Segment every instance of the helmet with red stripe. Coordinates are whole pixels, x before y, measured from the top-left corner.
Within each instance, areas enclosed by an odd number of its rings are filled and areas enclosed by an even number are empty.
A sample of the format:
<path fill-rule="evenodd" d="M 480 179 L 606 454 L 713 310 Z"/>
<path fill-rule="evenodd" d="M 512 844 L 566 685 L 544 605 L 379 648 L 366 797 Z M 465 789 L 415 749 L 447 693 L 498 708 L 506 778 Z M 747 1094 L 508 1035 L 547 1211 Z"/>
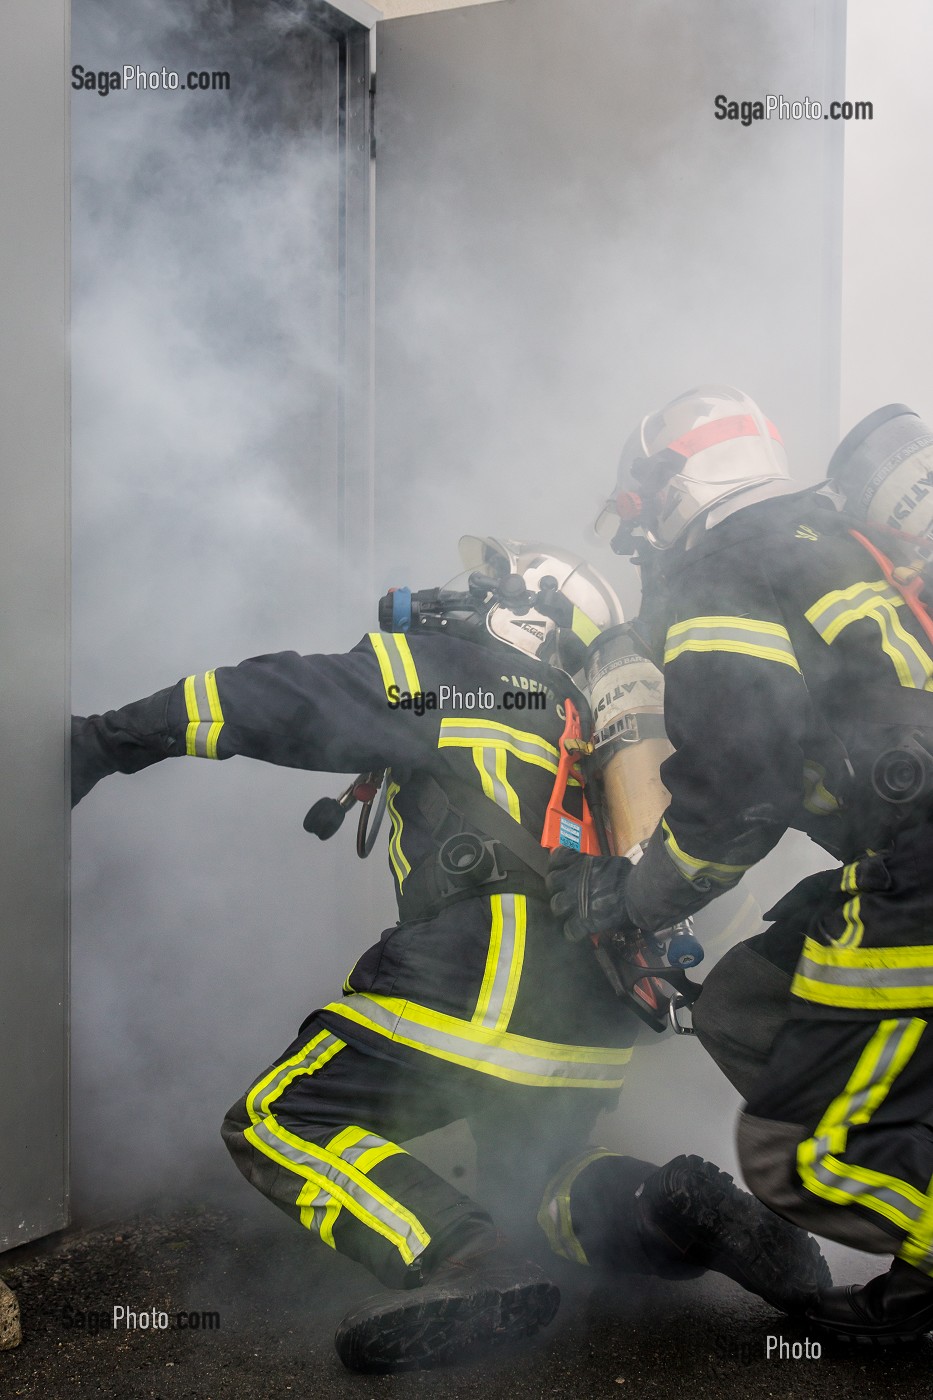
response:
<path fill-rule="evenodd" d="M 620 459 L 616 493 L 605 504 L 595 524 L 599 534 L 613 534 L 612 545 L 618 553 L 633 553 L 637 547 L 636 533 L 656 549 L 667 549 L 682 539 L 695 522 L 707 529 L 745 505 L 799 489 L 789 477 L 783 444 L 779 432 L 747 395 L 730 386 L 712 385 L 691 390 L 645 418 L 627 440 Z"/>

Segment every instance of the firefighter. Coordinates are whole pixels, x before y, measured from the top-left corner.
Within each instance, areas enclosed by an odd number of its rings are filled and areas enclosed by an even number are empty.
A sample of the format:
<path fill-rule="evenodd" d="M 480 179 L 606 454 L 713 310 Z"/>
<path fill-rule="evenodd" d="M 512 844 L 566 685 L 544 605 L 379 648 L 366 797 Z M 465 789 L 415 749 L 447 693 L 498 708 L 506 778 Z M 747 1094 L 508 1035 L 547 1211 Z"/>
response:
<path fill-rule="evenodd" d="M 464 1117 L 476 1137 L 480 1168 L 507 1184 L 561 1255 L 610 1271 L 688 1278 L 715 1267 L 788 1312 L 805 1308 L 828 1278 L 816 1242 L 763 1208 L 710 1163 L 683 1155 L 661 1167 L 588 1145 L 596 1117 L 616 1102 L 639 1022 L 621 1008 L 589 949 L 569 946 L 549 911 L 543 875 L 522 858 L 520 838 L 530 831 L 535 852 L 554 783 L 566 704 L 586 705 L 569 674 L 598 630 L 622 620 L 617 599 L 597 573 L 571 555 L 532 545 L 467 539 L 461 546 L 473 572 L 444 590 L 390 592 L 379 607 L 382 626 L 345 655 L 272 654 L 200 673 L 122 709 L 74 721 L 73 792 L 77 802 L 107 773 L 134 772 L 173 755 L 220 761 L 239 755 L 300 768 L 338 772 L 387 770 L 391 865 L 400 917 L 355 963 L 338 998 L 309 1014 L 293 1040 L 229 1111 L 221 1132 L 236 1164 L 248 1180 L 313 1236 L 367 1268 L 384 1287 L 341 1321 L 335 1344 L 346 1367 L 363 1372 L 387 1372 L 457 1363 L 489 1345 L 532 1334 L 553 1319 L 560 1293 L 545 1271 L 503 1238 L 487 1210 L 406 1152 L 399 1143 Z"/>
<path fill-rule="evenodd" d="M 732 387 L 710 386 L 688 392 L 644 419 L 622 451 L 618 492 L 605 509 L 618 553 L 639 552 L 645 567 L 648 624 L 664 666 L 666 727 L 675 751 L 661 769 L 670 802 L 640 861 L 555 853 L 549 878 L 553 911 L 572 940 L 612 923 L 648 932 L 702 909 L 772 850 L 789 827 L 804 831 L 840 864 L 804 880 L 770 913 L 771 928 L 729 952 L 709 974 L 694 1012 L 697 1033 L 746 1100 L 737 1132 L 744 1177 L 760 1200 L 792 1222 L 857 1249 L 896 1256 L 889 1271 L 863 1286 L 828 1290 L 809 1315 L 839 1337 L 876 1341 L 911 1340 L 933 1329 L 933 953 L 930 783 L 909 781 L 917 746 L 903 731 L 933 724 L 933 643 L 921 617 L 827 487 L 803 492 L 791 481 L 779 432 L 752 401 Z M 885 470 L 890 475 L 909 454 L 902 445 Z"/>

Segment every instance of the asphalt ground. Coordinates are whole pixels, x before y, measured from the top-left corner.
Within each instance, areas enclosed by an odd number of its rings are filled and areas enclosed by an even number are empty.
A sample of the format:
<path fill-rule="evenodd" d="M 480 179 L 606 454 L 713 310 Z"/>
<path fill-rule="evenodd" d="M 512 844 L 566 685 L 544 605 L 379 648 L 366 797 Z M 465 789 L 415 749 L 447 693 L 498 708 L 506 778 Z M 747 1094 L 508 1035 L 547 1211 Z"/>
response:
<path fill-rule="evenodd" d="M 0 1270 L 20 1300 L 24 1339 L 20 1348 L 0 1354 L 0 1396 L 32 1397 L 98 1396 L 124 1400 L 266 1400 L 370 1400 L 483 1396 L 513 1400 L 579 1400 L 583 1397 L 641 1396 L 666 1400 L 744 1397 L 796 1400 L 870 1396 L 907 1400 L 933 1395 L 933 1339 L 909 1348 L 866 1350 L 823 1340 L 820 1359 L 768 1357 L 768 1350 L 819 1339 L 816 1328 L 785 1318 L 718 1275 L 679 1284 L 638 1278 L 608 1287 L 568 1264 L 560 1277 L 564 1301 L 555 1324 L 530 1342 L 499 1350 L 468 1366 L 388 1377 L 353 1376 L 343 1368 L 333 1348 L 332 1335 L 344 1311 L 372 1291 L 372 1283 L 356 1266 L 315 1244 L 275 1211 L 257 1215 L 190 1206 L 167 1213 L 138 1215 L 120 1225 L 69 1234 L 4 1255 Z M 111 1318 L 115 1304 L 136 1312 L 185 1313 L 188 1327 L 95 1329 L 94 1317 Z M 885 1264 L 865 1259 L 865 1278 Z M 217 1328 L 202 1313 L 220 1314 Z"/>

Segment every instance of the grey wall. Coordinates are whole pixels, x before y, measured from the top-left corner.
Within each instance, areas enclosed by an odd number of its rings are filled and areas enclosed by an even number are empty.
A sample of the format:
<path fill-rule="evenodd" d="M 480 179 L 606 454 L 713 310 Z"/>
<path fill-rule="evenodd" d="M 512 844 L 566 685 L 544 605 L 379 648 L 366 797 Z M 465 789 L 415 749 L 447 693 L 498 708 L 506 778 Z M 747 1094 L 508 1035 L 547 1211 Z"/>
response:
<path fill-rule="evenodd" d="M 363 576 L 369 526 L 369 174 L 367 32 L 314 0 L 73 0 L 73 61 L 86 67 L 229 70 L 226 91 L 70 91 L 73 125 L 74 709 L 83 714 L 107 710 L 199 670 L 290 647 L 302 652 L 346 650 L 375 622 L 375 604 Z M 224 1111 L 291 1038 L 308 1011 L 337 993 L 348 968 L 381 925 L 367 905 L 391 889 L 382 859 L 359 866 L 350 827 L 325 847 L 304 833 L 301 820 L 314 799 L 347 781 L 233 759 L 223 763 L 179 761 L 101 783 L 73 813 L 73 1164 L 75 1218 L 106 1217 L 164 1193 L 214 1199 L 227 1188 L 241 1209 L 250 1197 L 218 1138 Z"/>
<path fill-rule="evenodd" d="M 65 80 L 68 6 L 65 0 L 6 0 L 0 12 L 0 266 L 4 310 L 0 320 L 0 586 L 3 598 L 0 613 L 0 926 L 0 1251 L 63 1226 L 67 1217 L 66 1115 L 67 929 L 67 827 L 65 793 L 65 724 L 67 711 L 68 447 L 68 384 L 65 353 L 66 313 L 67 124 Z"/>

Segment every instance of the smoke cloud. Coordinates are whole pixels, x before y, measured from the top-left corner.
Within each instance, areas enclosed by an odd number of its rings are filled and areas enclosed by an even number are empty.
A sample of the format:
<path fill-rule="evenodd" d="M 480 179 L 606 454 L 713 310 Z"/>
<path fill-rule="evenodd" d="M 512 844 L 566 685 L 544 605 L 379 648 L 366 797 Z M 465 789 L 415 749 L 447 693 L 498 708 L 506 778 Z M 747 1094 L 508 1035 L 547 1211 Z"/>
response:
<path fill-rule="evenodd" d="M 802 482 L 817 480 L 836 431 L 825 286 L 833 213 L 824 185 L 823 123 L 748 128 L 714 120 L 712 98 L 782 92 L 829 101 L 809 4 L 700 7 L 677 0 L 617 7 L 605 0 L 523 0 L 387 24 L 380 35 L 377 179 L 377 585 L 432 586 L 458 571 L 455 543 L 462 532 L 534 537 L 591 553 L 635 611 L 639 586 L 629 565 L 593 554 L 585 528 L 612 482 L 620 442 L 642 414 L 697 381 L 739 382 L 781 426 Z M 83 714 L 123 703 L 200 669 L 273 650 L 344 651 L 376 623 L 367 562 L 337 550 L 328 451 L 339 362 L 335 156 L 328 142 L 328 57 L 308 39 L 303 5 L 75 0 L 73 58 L 90 68 L 229 70 L 230 92 L 74 94 L 74 710 Z M 390 882 L 378 856 L 360 866 L 346 833 L 323 847 L 300 830 L 305 809 L 338 780 L 236 761 L 222 764 L 166 763 L 130 779 L 110 778 L 84 802 L 73 825 L 75 1187 L 79 1215 L 107 1214 L 153 1194 L 243 1193 L 216 1135 L 225 1108 L 290 1039 L 305 1013 L 334 995 L 352 961 L 394 917 Z M 692 1149 L 730 1166 L 734 1094 L 695 1046 L 680 1041 L 647 1051 L 620 1117 L 603 1126 L 606 1144 L 658 1159 Z M 753 885 L 763 906 L 820 861 L 801 840 L 774 858 Z"/>

